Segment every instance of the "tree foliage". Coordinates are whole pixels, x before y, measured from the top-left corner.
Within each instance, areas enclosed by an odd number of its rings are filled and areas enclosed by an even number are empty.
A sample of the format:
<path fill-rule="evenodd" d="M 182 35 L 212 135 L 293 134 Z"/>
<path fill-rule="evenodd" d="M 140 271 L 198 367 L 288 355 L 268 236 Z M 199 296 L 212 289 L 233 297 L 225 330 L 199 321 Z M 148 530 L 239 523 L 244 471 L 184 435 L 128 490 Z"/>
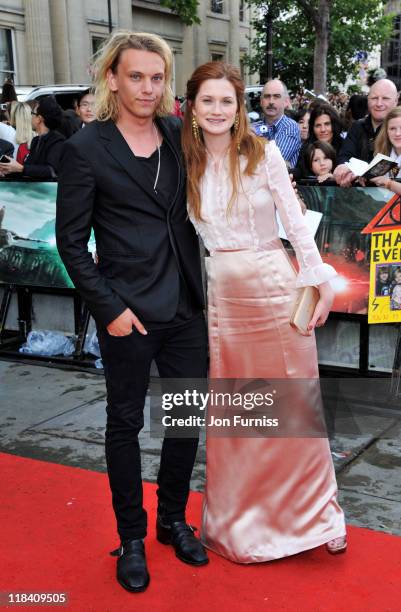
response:
<path fill-rule="evenodd" d="M 185 25 L 191 26 L 195 23 L 199 24 L 200 20 L 197 14 L 197 9 L 199 5 L 199 0 L 160 0 L 160 4 L 172 10 L 172 12 L 178 15 Z"/>
<path fill-rule="evenodd" d="M 266 24 L 262 14 L 268 9 L 273 12 L 273 57 L 274 75 L 282 78 L 291 89 L 297 89 L 300 84 L 311 89 L 313 85 L 314 75 L 314 51 L 316 36 L 315 24 L 311 16 L 311 10 L 317 10 L 319 0 L 297 0 L 290 2 L 286 0 L 247 0 L 248 4 L 255 8 L 255 18 L 252 23 L 257 35 L 252 41 L 252 52 L 246 59 L 251 72 L 260 72 L 262 81 L 267 77 L 264 70 L 266 51 Z M 369 52 L 390 38 L 392 30 L 393 15 L 383 15 L 383 4 L 375 0 L 332 0 L 330 10 L 329 43 L 327 58 L 327 84 L 329 88 L 335 83 L 344 83 L 350 75 L 357 75 L 358 65 L 355 55 L 360 51 Z M 304 5 L 309 5 L 307 12 Z"/>

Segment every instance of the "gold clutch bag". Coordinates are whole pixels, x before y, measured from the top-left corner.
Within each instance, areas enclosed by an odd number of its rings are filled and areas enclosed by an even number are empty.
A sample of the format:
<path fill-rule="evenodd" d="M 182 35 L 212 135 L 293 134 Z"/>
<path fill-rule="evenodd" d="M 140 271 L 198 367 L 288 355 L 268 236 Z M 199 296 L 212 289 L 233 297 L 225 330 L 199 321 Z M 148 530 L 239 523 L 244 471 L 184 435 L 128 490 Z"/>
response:
<path fill-rule="evenodd" d="M 316 306 L 320 298 L 319 290 L 313 286 L 309 286 L 300 289 L 298 295 L 290 321 L 290 325 L 302 335 L 309 335 L 308 329 L 307 329 L 313 315 Z"/>

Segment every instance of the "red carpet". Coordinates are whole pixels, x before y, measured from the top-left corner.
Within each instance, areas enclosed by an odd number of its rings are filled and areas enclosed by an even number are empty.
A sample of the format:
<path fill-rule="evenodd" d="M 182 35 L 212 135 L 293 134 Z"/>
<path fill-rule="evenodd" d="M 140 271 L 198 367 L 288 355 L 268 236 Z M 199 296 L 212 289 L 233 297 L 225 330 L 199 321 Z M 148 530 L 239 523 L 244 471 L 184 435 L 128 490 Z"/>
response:
<path fill-rule="evenodd" d="M 0 574 L 0 591 L 69 592 L 68 609 L 76 611 L 117 612 L 129 610 L 212 612 L 268 610 L 309 611 L 356 611 L 371 612 L 400 610 L 401 554 L 401 538 L 359 528 L 349 528 L 349 550 L 346 555 L 330 556 L 321 548 L 279 561 L 259 565 L 239 566 L 211 554 L 209 566 L 195 568 L 183 564 L 175 558 L 172 548 L 159 544 L 154 537 L 155 488 L 152 484 L 145 487 L 145 501 L 149 514 L 150 531 L 146 544 L 151 580 L 148 590 L 141 594 L 128 594 L 115 581 L 115 560 L 107 553 L 118 545 L 106 475 L 4 454 L 0 454 L 1 485 L 0 526 L 1 531 Z M 191 496 L 188 520 L 199 526 L 201 495 L 194 492 Z M 29 606 L 22 609 L 35 610 L 39 606 Z"/>

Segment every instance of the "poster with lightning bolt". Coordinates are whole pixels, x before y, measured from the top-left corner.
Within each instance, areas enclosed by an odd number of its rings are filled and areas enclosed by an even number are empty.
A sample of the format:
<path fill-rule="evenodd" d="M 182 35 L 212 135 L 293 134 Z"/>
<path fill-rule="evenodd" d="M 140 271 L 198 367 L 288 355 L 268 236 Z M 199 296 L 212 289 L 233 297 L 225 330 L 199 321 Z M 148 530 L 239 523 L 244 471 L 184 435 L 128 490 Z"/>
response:
<path fill-rule="evenodd" d="M 399 196 L 394 196 L 386 205 L 370 222 L 361 233 L 371 234 L 370 269 L 370 278 L 368 312 L 368 320 L 369 324 L 383 323 L 401 322 L 401 202 Z"/>
<path fill-rule="evenodd" d="M 380 323 L 401 322 L 401 230 L 394 230 L 385 232 L 374 232 L 371 236 L 371 256 L 370 279 L 368 318 L 368 323 Z"/>

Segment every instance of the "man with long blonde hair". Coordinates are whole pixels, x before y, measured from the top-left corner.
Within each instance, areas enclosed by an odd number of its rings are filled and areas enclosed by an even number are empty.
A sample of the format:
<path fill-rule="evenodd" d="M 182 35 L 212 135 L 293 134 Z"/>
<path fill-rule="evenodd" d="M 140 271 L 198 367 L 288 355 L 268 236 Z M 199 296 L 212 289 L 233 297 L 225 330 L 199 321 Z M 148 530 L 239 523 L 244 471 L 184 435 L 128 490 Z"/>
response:
<path fill-rule="evenodd" d="M 156 35 L 116 31 L 103 47 L 96 61 L 96 119 L 66 142 L 59 182 L 57 220 L 57 243 L 61 256 L 76 287 L 83 297 L 96 321 L 107 386 L 106 458 L 113 503 L 121 545 L 117 552 L 117 581 L 131 592 L 144 591 L 149 583 L 143 540 L 146 534 L 147 522 L 143 501 L 138 434 L 143 425 L 143 411 L 152 359 L 156 362 L 161 378 L 205 378 L 207 356 L 199 250 L 195 232 L 187 219 L 185 175 L 181 154 L 179 120 L 168 115 L 174 102 L 171 88 L 172 54 L 167 44 Z M 185 520 L 185 510 L 198 442 L 196 438 L 177 439 L 170 437 L 163 441 L 158 482 L 157 540 L 165 544 L 172 544 L 179 559 L 194 566 L 209 562 L 204 549 Z M 95 233 L 98 261 L 96 266 L 86 248 L 92 227 Z"/>

